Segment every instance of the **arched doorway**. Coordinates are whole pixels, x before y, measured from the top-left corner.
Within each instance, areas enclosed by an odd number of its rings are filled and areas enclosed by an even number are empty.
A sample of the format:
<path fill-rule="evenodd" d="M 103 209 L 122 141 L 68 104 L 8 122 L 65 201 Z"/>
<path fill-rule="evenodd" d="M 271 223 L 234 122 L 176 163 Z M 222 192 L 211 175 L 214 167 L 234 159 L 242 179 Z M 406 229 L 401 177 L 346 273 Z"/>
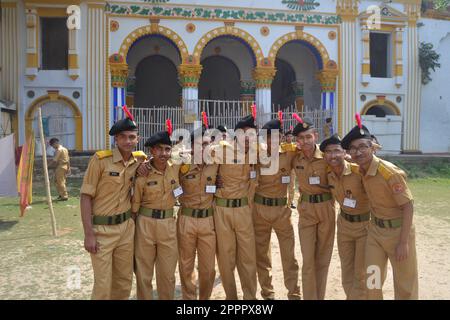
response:
<path fill-rule="evenodd" d="M 317 73 L 323 65 L 321 58 L 315 52 L 316 48 L 307 43 L 302 40 L 294 40 L 284 44 L 277 52 L 275 62 L 277 72 L 272 83 L 272 103 L 275 109 L 282 108 L 296 104 L 298 109 L 302 109 L 301 105 L 306 106 L 308 110 L 316 109 L 320 109 L 321 101 L 321 91 L 320 82 L 316 77 Z"/>
<path fill-rule="evenodd" d="M 135 75 L 135 90 L 134 107 L 168 106 L 173 107 L 180 105 L 181 88 L 178 82 L 178 74 L 177 69 L 173 62 L 168 58 L 161 55 L 153 55 L 145 58 L 140 61 L 136 68 Z"/>
<path fill-rule="evenodd" d="M 64 96 L 53 93 L 36 99 L 27 110 L 25 117 L 26 123 L 26 133 L 33 131 L 37 140 L 40 139 L 39 135 L 38 108 L 41 107 L 44 135 L 47 142 L 52 138 L 58 138 L 65 147 L 70 150 L 82 150 L 82 119 L 80 111 L 74 102 L 70 99 Z M 40 144 L 36 144 L 36 153 L 40 155 Z"/>
<path fill-rule="evenodd" d="M 293 85 L 296 80 L 296 75 L 294 70 L 292 66 L 287 62 L 281 59 L 277 58 L 275 62 L 275 66 L 277 71 L 275 75 L 274 79 L 272 83 L 271 92 L 272 103 L 276 109 L 284 109 L 287 107 L 295 104 L 295 94 Z"/>
<path fill-rule="evenodd" d="M 181 87 L 178 80 L 178 72 L 177 67 L 181 62 L 181 58 L 178 47 L 169 39 L 159 34 L 151 34 L 140 38 L 135 41 L 127 53 L 127 61 L 129 70 L 128 74 L 127 89 L 127 103 L 140 108 L 159 106 L 180 106 L 181 94 Z"/>
<path fill-rule="evenodd" d="M 221 56 L 210 56 L 202 61 L 203 70 L 199 82 L 199 99 L 218 100 L 239 100 L 240 94 L 240 73 L 238 68 L 231 59 Z"/>

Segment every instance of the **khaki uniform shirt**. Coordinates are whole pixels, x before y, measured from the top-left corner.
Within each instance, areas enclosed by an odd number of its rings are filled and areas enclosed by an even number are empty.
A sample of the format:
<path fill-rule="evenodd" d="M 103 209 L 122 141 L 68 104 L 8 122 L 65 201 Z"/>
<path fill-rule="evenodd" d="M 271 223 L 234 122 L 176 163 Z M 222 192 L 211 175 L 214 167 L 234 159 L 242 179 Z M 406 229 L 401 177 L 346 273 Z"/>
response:
<path fill-rule="evenodd" d="M 180 183 L 183 189 L 183 194 L 179 200 L 182 207 L 193 209 L 207 209 L 213 206 L 214 193 L 206 193 L 206 186 L 211 185 L 215 185 L 218 171 L 219 165 L 215 164 L 202 166 L 195 164 L 183 165 L 180 170 L 179 177 Z"/>
<path fill-rule="evenodd" d="M 323 155 L 319 148 L 319 145 L 317 145 L 314 153 L 312 159 L 307 159 L 302 152 L 297 153 L 297 156 L 293 160 L 292 164 L 297 176 L 299 185 L 300 193 L 313 194 L 321 194 L 326 192 L 330 192 L 328 185 L 328 177 L 327 179 L 328 166 L 326 162 L 323 157 Z M 310 184 L 310 177 L 320 177 L 320 184 Z"/>
<path fill-rule="evenodd" d="M 248 159 L 239 159 L 235 156 L 231 164 L 226 164 L 226 154 L 234 154 L 233 146 L 227 142 L 222 141 L 217 145 L 212 146 L 212 157 L 216 163 L 224 163 L 219 165 L 219 170 L 217 174 L 221 176 L 223 183 L 223 187 L 217 189 L 216 195 L 218 198 L 233 199 L 238 199 L 248 197 L 251 183 L 256 181 L 256 179 L 250 179 L 250 171 L 256 171 L 254 164 L 248 164 Z M 217 152 L 220 147 L 222 152 Z"/>
<path fill-rule="evenodd" d="M 131 192 L 136 170 L 139 164 L 134 154 L 127 163 L 125 163 L 119 150 L 116 148 L 111 151 L 108 150 L 97 152 L 91 159 L 84 177 L 81 189 L 81 194 L 86 194 L 92 197 L 93 208 L 91 214 L 101 216 L 110 216 L 125 212 L 129 210 L 131 206 Z"/>
<path fill-rule="evenodd" d="M 265 175 L 261 174 L 261 168 L 269 168 L 270 164 L 265 165 L 259 164 L 256 166 L 258 174 L 258 184 L 256 188 L 256 194 L 264 197 L 271 198 L 286 198 L 287 194 L 287 190 L 289 186 L 291 177 L 292 166 L 291 166 L 293 158 L 296 156 L 296 152 L 286 151 L 282 150 L 282 147 L 280 147 L 279 158 L 279 165 L 278 172 L 273 175 Z M 281 183 L 284 176 L 285 183 Z"/>
<path fill-rule="evenodd" d="M 367 172 L 362 178 L 363 183 L 369 199 L 372 213 L 379 219 L 392 219 L 401 218 L 403 213 L 400 207 L 401 206 L 413 200 L 410 190 L 407 185 L 405 172 L 393 164 L 389 162 L 382 160 L 375 156 L 374 156 Z"/>
<path fill-rule="evenodd" d="M 348 214 L 364 214 L 370 212 L 369 204 L 369 200 L 364 188 L 361 175 L 359 173 L 359 169 L 358 165 L 345 161 L 344 162 L 344 169 L 341 176 L 337 176 L 330 168 L 328 175 L 328 182 L 331 188 L 331 192 L 334 198 L 339 204 L 341 209 Z M 355 207 L 344 205 L 344 199 L 347 198 L 357 201 Z"/>
<path fill-rule="evenodd" d="M 132 202 L 132 212 L 135 213 L 139 211 L 140 207 L 144 207 L 150 209 L 164 210 L 173 209 L 176 201 L 173 191 L 179 187 L 179 180 L 178 175 L 179 167 L 173 165 L 169 160 L 165 172 L 160 172 L 149 163 L 149 173 L 147 177 L 141 176 L 136 179 L 135 190 Z"/>
<path fill-rule="evenodd" d="M 68 150 L 64 147 L 60 145 L 58 149 L 55 150 L 55 154 L 53 159 L 57 164 L 56 163 L 56 168 L 62 168 L 68 170 L 69 168 L 69 155 Z"/>

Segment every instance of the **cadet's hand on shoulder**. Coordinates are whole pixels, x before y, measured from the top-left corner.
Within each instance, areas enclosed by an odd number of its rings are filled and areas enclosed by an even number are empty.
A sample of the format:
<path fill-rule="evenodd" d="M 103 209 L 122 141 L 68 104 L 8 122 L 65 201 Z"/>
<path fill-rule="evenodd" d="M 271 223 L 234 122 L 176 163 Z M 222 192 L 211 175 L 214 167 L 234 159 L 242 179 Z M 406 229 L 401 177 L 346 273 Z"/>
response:
<path fill-rule="evenodd" d="M 85 250 L 89 252 L 90 253 L 96 254 L 98 252 L 99 248 L 98 242 L 97 241 L 95 235 L 89 235 L 84 237 L 84 244 Z"/>
<path fill-rule="evenodd" d="M 400 262 L 401 261 L 406 260 L 409 255 L 409 246 L 407 242 L 405 243 L 400 242 L 396 247 L 396 260 Z"/>
<path fill-rule="evenodd" d="M 138 176 L 144 176 L 144 177 L 148 176 L 149 172 L 149 168 L 148 170 L 147 165 L 148 161 L 147 161 L 140 164 L 139 165 L 137 169 Z"/>

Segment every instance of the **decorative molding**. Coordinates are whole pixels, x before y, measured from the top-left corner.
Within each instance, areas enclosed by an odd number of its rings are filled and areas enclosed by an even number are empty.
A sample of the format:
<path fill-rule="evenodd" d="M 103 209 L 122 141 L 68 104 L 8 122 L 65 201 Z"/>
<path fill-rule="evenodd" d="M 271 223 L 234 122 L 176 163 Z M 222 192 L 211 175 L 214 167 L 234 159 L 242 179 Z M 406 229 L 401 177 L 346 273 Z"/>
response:
<path fill-rule="evenodd" d="M 117 32 L 115 31 L 119 30 L 120 26 L 119 22 L 115 20 L 110 20 L 110 31 L 113 32 Z"/>
<path fill-rule="evenodd" d="M 179 80 L 182 87 L 185 88 L 197 88 L 201 73 L 203 67 L 199 64 L 185 64 L 181 63 L 178 67 Z"/>
<path fill-rule="evenodd" d="M 336 14 L 320 13 L 294 13 L 288 10 L 284 11 L 274 10 L 260 10 L 248 8 L 206 7 L 167 5 L 154 6 L 150 5 L 124 4 L 111 4 L 107 3 L 105 7 L 106 13 L 113 15 L 138 16 L 158 16 L 162 18 L 194 19 L 215 20 L 220 20 L 263 23 L 298 23 L 328 25 L 335 25 L 341 23 L 340 17 Z"/>
<path fill-rule="evenodd" d="M 358 6 L 359 0 L 337 0 L 336 9 L 337 14 L 341 17 L 342 20 L 346 21 L 350 20 L 351 21 L 355 20 L 358 15 Z"/>
<path fill-rule="evenodd" d="M 256 84 L 254 80 L 241 80 L 240 83 L 240 95 L 243 96 L 249 96 L 253 95 L 253 99 L 254 98 L 256 86 Z"/>
<path fill-rule="evenodd" d="M 289 9 L 293 10 L 302 11 L 308 11 L 316 9 L 320 4 L 321 3 L 314 1 L 316 0 L 282 0 L 281 3 L 286 5 Z"/>
<path fill-rule="evenodd" d="M 273 44 L 270 49 L 268 58 L 271 60 L 273 66 L 278 52 L 282 46 L 291 41 L 299 40 L 304 41 L 316 48 L 324 66 L 326 66 L 330 58 L 327 50 L 325 46 L 315 37 L 309 33 L 301 32 L 300 33 L 298 29 L 297 32 L 292 32 L 284 35 L 278 38 Z"/>
<path fill-rule="evenodd" d="M 393 102 L 389 100 L 388 101 L 384 95 L 383 97 L 385 98 L 381 100 L 382 102 L 380 103 L 380 98 L 379 100 L 377 95 L 377 99 L 371 100 L 364 104 L 363 108 L 362 108 L 360 114 L 365 115 L 370 108 L 374 106 L 379 105 L 385 106 L 392 110 L 393 111 L 395 115 L 399 116 L 401 115 L 400 110 L 397 105 Z"/>
<path fill-rule="evenodd" d="M 264 26 L 260 28 L 260 34 L 263 36 L 268 36 L 270 34 L 270 30 L 269 27 L 265 26 Z"/>
<path fill-rule="evenodd" d="M 319 71 L 316 75 L 316 79 L 320 81 L 321 87 L 321 92 L 335 92 L 336 90 L 336 84 L 337 78 L 339 71 L 337 70 L 321 70 L 323 71 Z"/>
<path fill-rule="evenodd" d="M 186 26 L 186 30 L 188 33 L 192 33 L 195 32 L 196 28 L 195 24 L 191 23 L 188 23 Z"/>
<path fill-rule="evenodd" d="M 121 55 L 117 54 L 114 54 L 109 57 L 109 62 L 111 77 L 111 86 L 114 87 L 124 88 L 126 85 L 128 74 L 128 66 L 125 62 L 125 60 Z"/>
<path fill-rule="evenodd" d="M 328 34 L 328 38 L 331 40 L 335 40 L 337 36 L 336 32 L 334 31 L 330 31 Z"/>
<path fill-rule="evenodd" d="M 253 78 L 255 81 L 256 88 L 259 89 L 263 88 L 270 89 L 274 77 L 276 73 L 276 68 L 272 66 L 259 66 L 253 69 Z"/>
<path fill-rule="evenodd" d="M 153 19 L 151 25 L 144 26 L 136 29 L 129 33 L 127 37 L 123 41 L 120 47 L 119 53 L 126 61 L 127 54 L 134 42 L 140 38 L 148 35 L 157 34 L 169 39 L 177 48 L 181 57 L 182 63 L 188 63 L 188 51 L 187 47 L 185 43 L 179 35 L 174 31 L 170 29 L 156 24 Z"/>
<path fill-rule="evenodd" d="M 252 51 L 254 55 L 256 62 L 256 66 L 261 65 L 264 58 L 262 50 L 259 44 L 253 36 L 252 36 L 246 31 L 236 27 L 228 26 L 226 27 L 219 27 L 212 30 L 203 35 L 197 43 L 194 50 L 193 55 L 194 59 L 194 63 L 199 63 L 201 58 L 202 53 L 207 44 L 214 39 L 218 37 L 227 35 L 238 38 L 244 41 L 249 47 Z"/>

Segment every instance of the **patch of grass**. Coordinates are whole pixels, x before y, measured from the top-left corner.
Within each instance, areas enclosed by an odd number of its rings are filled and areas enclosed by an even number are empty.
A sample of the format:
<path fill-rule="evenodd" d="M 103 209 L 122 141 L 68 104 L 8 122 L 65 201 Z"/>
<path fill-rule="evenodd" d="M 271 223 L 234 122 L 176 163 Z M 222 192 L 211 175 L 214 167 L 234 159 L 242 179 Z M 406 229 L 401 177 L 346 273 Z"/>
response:
<path fill-rule="evenodd" d="M 450 179 L 450 163 L 440 160 L 428 161 L 430 162 L 420 164 L 416 163 L 413 164 L 405 161 L 398 160 L 394 163 L 401 168 L 407 173 L 409 178 L 413 179 L 424 178 L 445 178 Z"/>

